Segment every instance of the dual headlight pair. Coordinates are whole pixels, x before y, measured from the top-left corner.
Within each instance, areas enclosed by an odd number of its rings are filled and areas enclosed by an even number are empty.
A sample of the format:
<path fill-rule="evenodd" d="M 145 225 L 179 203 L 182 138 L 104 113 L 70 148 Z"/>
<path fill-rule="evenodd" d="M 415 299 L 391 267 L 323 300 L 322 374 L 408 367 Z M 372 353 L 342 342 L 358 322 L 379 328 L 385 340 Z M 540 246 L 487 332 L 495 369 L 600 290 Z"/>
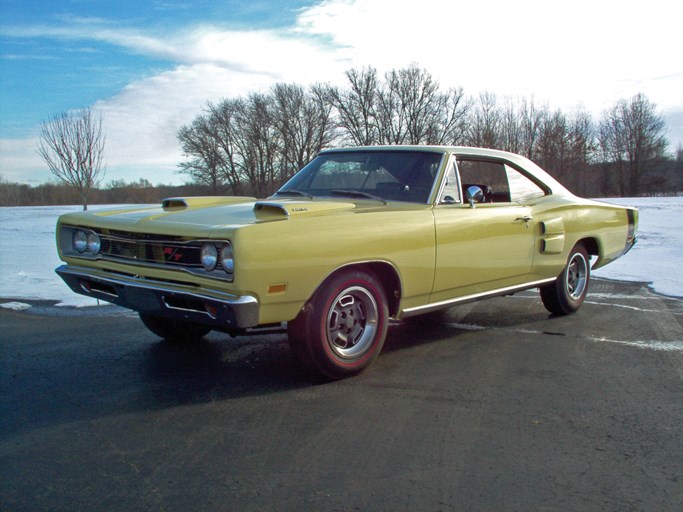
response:
<path fill-rule="evenodd" d="M 206 271 L 212 271 L 216 269 L 219 263 L 224 271 L 229 274 L 234 274 L 234 259 L 232 247 L 230 243 L 217 243 L 207 242 L 202 245 L 200 256 L 201 262 Z"/>
<path fill-rule="evenodd" d="M 79 253 L 89 252 L 96 256 L 101 251 L 101 240 L 98 234 L 91 231 L 75 230 L 73 233 L 72 240 L 73 248 Z"/>

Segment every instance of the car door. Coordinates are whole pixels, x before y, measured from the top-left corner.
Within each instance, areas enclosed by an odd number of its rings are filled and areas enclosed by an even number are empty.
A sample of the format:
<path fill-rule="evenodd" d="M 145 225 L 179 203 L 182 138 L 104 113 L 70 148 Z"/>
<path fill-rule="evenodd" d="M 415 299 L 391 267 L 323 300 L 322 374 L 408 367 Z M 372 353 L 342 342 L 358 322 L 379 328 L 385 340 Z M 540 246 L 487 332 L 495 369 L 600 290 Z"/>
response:
<path fill-rule="evenodd" d="M 510 182 L 517 180 L 518 176 L 509 177 L 510 173 L 517 172 L 503 162 L 492 160 L 458 159 L 457 163 L 450 163 L 440 198 L 434 209 L 436 240 L 436 253 L 432 303 L 500 289 L 526 282 L 531 270 L 535 240 L 531 206 L 512 200 Z M 471 205 L 466 201 L 465 192 L 469 186 L 479 187 L 484 193 L 483 202 Z"/>

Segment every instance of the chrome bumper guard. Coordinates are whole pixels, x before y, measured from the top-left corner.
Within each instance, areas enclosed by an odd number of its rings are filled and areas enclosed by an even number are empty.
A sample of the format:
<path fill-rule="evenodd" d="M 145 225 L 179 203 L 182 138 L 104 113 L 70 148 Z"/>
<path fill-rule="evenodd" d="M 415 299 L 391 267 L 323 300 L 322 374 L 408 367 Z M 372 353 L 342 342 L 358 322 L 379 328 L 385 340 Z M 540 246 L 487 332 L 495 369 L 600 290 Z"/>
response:
<path fill-rule="evenodd" d="M 88 268 L 63 265 L 54 270 L 74 292 L 97 299 L 102 300 L 143 313 L 162 317 L 182 320 L 207 325 L 219 330 L 231 331 L 249 328 L 258 325 L 258 300 L 251 296 L 238 296 L 214 290 L 209 292 L 186 285 L 153 280 L 125 275 L 108 273 Z"/>

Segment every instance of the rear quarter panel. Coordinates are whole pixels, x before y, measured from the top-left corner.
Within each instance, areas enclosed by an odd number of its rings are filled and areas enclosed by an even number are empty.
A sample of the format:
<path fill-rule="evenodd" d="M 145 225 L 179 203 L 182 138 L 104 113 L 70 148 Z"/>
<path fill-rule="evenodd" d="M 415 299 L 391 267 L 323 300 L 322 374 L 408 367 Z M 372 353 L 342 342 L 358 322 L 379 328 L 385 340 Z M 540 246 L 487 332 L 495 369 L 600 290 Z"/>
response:
<path fill-rule="evenodd" d="M 593 268 L 598 268 L 621 256 L 626 248 L 626 242 L 629 232 L 629 221 L 626 207 L 583 199 L 573 196 L 559 197 L 553 196 L 540 199 L 533 207 L 534 213 L 534 227 L 536 231 L 536 244 L 534 255 L 533 270 L 535 277 L 542 278 L 559 274 L 566 263 L 570 250 L 580 241 L 587 241 L 589 245 L 594 243 L 598 251 L 597 259 L 593 261 Z"/>

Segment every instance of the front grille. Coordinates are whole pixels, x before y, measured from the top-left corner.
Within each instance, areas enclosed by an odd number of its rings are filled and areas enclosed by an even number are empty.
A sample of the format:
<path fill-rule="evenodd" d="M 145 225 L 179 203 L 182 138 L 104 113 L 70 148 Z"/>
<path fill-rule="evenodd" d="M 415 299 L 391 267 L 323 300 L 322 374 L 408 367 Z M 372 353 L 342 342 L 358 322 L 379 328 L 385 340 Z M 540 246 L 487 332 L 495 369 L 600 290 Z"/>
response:
<path fill-rule="evenodd" d="M 162 267 L 229 282 L 233 282 L 233 274 L 223 270 L 225 266 L 220 260 L 224 249 L 231 246 L 230 240 L 190 239 L 184 237 L 138 233 L 102 228 L 82 228 L 65 225 L 60 228 L 58 243 L 64 254 L 72 257 L 92 260 L 96 259 L 150 267 Z M 74 248 L 74 235 L 76 231 L 94 232 L 99 235 L 100 243 L 99 250 L 94 253 L 89 249 L 79 252 Z M 209 242 L 215 246 L 218 258 L 215 270 L 207 270 L 202 263 L 201 258 L 202 247 Z"/>
<path fill-rule="evenodd" d="M 103 231 L 100 233 L 101 245 L 101 255 L 105 258 L 145 263 L 167 265 L 188 268 L 197 268 L 201 267 L 200 253 L 201 249 L 201 242 L 193 241 L 184 241 L 180 239 L 159 238 L 148 235 L 127 234 L 119 232 Z"/>

